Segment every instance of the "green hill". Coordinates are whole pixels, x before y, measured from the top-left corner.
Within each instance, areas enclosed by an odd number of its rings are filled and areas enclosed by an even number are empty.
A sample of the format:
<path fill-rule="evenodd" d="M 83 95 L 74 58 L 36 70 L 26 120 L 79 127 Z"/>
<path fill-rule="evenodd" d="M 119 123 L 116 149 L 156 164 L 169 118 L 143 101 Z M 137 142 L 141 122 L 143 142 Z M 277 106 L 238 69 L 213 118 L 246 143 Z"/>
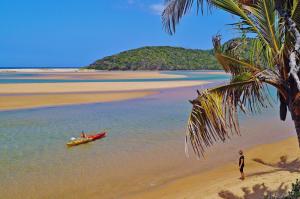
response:
<path fill-rule="evenodd" d="M 164 46 L 154 46 L 150 47 L 144 47 L 136 49 L 125 51 L 118 54 L 106 57 L 95 62 L 86 67 L 90 69 L 105 70 L 202 70 L 204 69 L 209 70 L 222 69 L 213 54 L 213 50 L 208 50 L 188 49 L 176 47 Z M 224 43 L 223 46 L 224 49 L 228 50 L 232 48 L 236 48 L 235 51 L 239 56 L 249 59 L 249 53 L 254 40 L 250 38 L 243 40 L 240 38 L 234 38 Z"/>
<path fill-rule="evenodd" d="M 91 69 L 104 70 L 193 70 L 210 69 L 212 70 L 221 68 L 214 56 L 212 50 L 202 50 L 188 49 L 176 47 L 162 46 L 157 47 L 144 47 L 136 49 L 125 51 L 118 54 L 106 57 L 102 59 L 98 60 L 87 67 L 87 68 Z"/>

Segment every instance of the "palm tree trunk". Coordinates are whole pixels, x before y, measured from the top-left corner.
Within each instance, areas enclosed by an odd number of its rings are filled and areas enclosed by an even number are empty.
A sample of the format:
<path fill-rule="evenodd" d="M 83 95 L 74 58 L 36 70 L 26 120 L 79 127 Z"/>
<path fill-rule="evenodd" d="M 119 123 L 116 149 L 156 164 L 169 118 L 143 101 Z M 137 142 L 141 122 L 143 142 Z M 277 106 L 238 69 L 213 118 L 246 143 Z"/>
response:
<path fill-rule="evenodd" d="M 290 101 L 289 107 L 291 115 L 292 118 L 294 122 L 297 135 L 298 139 L 299 146 L 300 148 L 300 101 L 297 100 L 295 104 L 295 100 L 292 104 Z"/>
<path fill-rule="evenodd" d="M 297 118 L 299 119 L 294 120 L 295 127 L 297 134 L 299 146 L 300 148 L 300 118 Z"/>

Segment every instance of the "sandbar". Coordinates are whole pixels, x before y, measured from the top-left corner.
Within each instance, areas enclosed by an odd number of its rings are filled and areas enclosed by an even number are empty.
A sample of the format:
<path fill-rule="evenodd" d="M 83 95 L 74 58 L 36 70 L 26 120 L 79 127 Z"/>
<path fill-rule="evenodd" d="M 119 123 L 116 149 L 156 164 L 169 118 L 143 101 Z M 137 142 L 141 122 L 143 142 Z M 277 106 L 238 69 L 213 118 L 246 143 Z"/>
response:
<path fill-rule="evenodd" d="M 23 94 L 28 93 L 26 94 L 41 93 L 56 93 L 79 92 L 100 92 L 123 91 L 127 91 L 148 90 L 152 90 L 172 88 L 183 87 L 187 87 L 206 84 L 210 82 L 202 81 L 165 81 L 160 82 L 98 82 L 66 83 L 42 83 L 38 84 L 34 83 L 14 84 L 0 84 L 0 94 Z"/>
<path fill-rule="evenodd" d="M 153 91 L 138 91 L 134 92 L 118 92 L 110 93 L 112 92 L 94 93 L 77 93 L 55 94 L 39 94 L 8 96 L 0 96 L 0 110 L 10 110 L 30 108 L 46 107 L 67 105 L 74 104 L 84 104 L 105 102 L 109 102 L 125 100 L 144 97 L 150 95 L 157 93 Z"/>
<path fill-rule="evenodd" d="M 34 83 L 24 84 L 0 84 L 0 111 L 30 108 L 67 105 L 76 104 L 82 104 L 106 102 L 118 101 L 139 98 L 154 94 L 163 89 L 194 86 L 208 83 L 209 82 L 193 81 L 172 81 L 168 82 L 95 82 L 73 83 L 42 83 L 38 84 Z"/>

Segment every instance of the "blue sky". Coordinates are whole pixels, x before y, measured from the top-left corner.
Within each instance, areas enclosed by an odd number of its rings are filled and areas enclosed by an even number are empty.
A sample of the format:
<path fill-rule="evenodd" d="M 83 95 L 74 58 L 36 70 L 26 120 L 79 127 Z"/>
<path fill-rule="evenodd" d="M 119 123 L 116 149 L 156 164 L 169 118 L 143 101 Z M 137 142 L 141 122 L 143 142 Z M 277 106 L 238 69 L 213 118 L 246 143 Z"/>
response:
<path fill-rule="evenodd" d="M 144 46 L 158 46 L 162 45 L 177 46 L 189 48 L 207 49 L 212 47 L 211 38 L 214 34 L 220 32 L 225 40 L 236 36 L 226 24 L 231 23 L 233 19 L 232 15 L 225 14 L 219 11 L 214 11 L 213 15 L 200 16 L 196 16 L 196 12 L 192 12 L 182 20 L 174 36 L 168 35 L 162 28 L 160 13 L 163 7 L 163 0 L 25 0 L 0 0 L 0 67 L 58 67 L 85 66 L 99 58 L 113 54 L 121 51 Z"/>

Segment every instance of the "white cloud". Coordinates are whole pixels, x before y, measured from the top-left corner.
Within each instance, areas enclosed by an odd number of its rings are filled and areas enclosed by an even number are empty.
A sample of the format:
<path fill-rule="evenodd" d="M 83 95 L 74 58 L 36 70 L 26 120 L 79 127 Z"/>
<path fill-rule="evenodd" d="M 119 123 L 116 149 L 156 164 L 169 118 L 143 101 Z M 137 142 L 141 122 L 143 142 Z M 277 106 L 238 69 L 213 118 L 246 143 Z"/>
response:
<path fill-rule="evenodd" d="M 159 15 L 161 15 L 165 7 L 164 4 L 158 3 L 159 4 L 154 4 L 150 5 L 150 8 L 153 13 Z"/>

